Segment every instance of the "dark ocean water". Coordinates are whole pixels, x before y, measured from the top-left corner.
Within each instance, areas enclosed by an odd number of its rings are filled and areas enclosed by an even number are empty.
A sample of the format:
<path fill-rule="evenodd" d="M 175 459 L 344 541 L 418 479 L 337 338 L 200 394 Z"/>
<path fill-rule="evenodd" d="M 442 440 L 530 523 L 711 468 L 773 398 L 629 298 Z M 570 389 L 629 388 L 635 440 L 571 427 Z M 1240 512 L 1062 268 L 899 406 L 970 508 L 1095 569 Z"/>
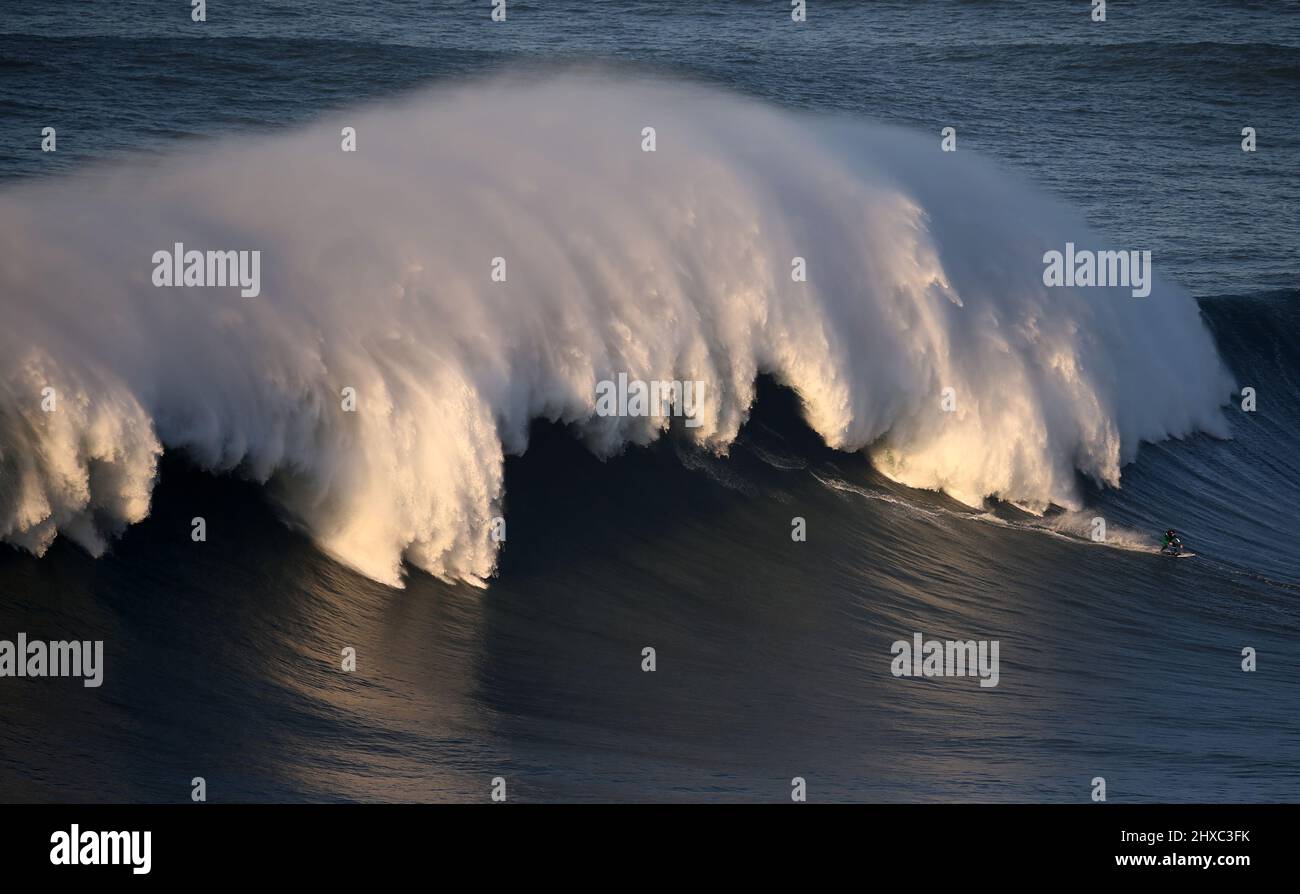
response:
<path fill-rule="evenodd" d="M 788 800 L 791 777 L 806 777 L 811 800 L 1086 801 L 1098 775 L 1114 801 L 1300 800 L 1300 552 L 1296 531 L 1300 484 L 1300 4 L 1285 2 L 1110 3 L 1107 23 L 1090 23 L 1086 2 L 812 2 L 807 25 L 792 27 L 782 3 L 510 3 L 507 25 L 491 25 L 485 4 L 221 2 L 196 26 L 182 3 L 0 3 L 0 188 L 222 134 L 286 129 L 335 108 L 485 73 L 615 62 L 648 76 L 685 75 L 781 104 L 871 118 L 932 132 L 956 126 L 962 151 L 982 153 L 1074 207 L 1118 243 L 1151 247 L 1162 272 L 1192 291 L 1237 382 L 1259 387 L 1259 413 L 1226 412 L 1232 439 L 1198 437 L 1146 446 L 1117 491 L 1085 485 L 1088 509 L 1133 532 L 1178 527 L 1199 555 L 1187 562 L 1098 545 L 1004 504 L 982 512 L 886 481 L 862 456 L 831 452 L 802 424 L 793 396 L 770 382 L 730 459 L 699 455 L 670 438 L 602 464 L 560 426 L 537 423 L 528 453 L 505 464 L 509 539 L 488 589 L 442 583 L 417 571 L 399 592 L 341 567 L 280 522 L 257 486 L 196 472 L 181 454 L 168 455 L 150 515 L 97 560 L 62 539 L 41 559 L 0 545 L 0 635 L 106 640 L 107 684 L 91 690 L 66 680 L 0 680 L 0 801 L 187 800 L 192 776 L 207 779 L 210 800 L 485 800 L 493 776 L 508 778 L 511 800 Z M 912 633 L 1001 641 L 1001 683 L 901 680 L 889 675 L 890 643 Z M 218 536 L 194 550 L 188 531 L 197 504 Z M 341 646 L 357 648 L 357 674 L 335 672 Z M 809 519 L 809 542 L 790 542 L 790 516 Z M 38 151 L 43 126 L 59 127 L 59 152 Z M 1259 152 L 1240 151 L 1243 126 L 1258 129 Z M 657 649 L 657 673 L 640 672 L 643 647 Z M 1239 668 L 1244 647 L 1260 655 L 1255 674 Z"/>

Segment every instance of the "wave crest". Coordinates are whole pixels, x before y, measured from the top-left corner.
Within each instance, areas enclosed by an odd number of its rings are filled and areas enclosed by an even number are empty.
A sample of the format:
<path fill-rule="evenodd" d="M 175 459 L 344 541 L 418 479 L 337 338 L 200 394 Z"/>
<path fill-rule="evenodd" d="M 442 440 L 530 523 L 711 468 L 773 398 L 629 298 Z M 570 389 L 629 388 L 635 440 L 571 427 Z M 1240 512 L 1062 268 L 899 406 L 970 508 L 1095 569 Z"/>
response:
<path fill-rule="evenodd" d="M 911 486 L 942 489 L 971 504 L 990 494 L 1025 504 L 1076 505 L 1076 470 L 1113 485 L 1141 441 L 1225 428 L 1217 406 L 1232 387 L 1192 298 L 1161 279 L 1145 300 L 1118 289 L 1045 289 L 1041 255 L 1066 243 L 1101 246 L 1076 217 L 964 152 L 941 153 L 938 137 L 794 113 L 693 86 L 564 75 L 533 83 L 501 80 L 428 93 L 397 104 L 346 113 L 292 134 L 216 140 L 201 150 L 17 186 L 0 195 L 0 313 L 0 538 L 40 553 L 60 530 L 96 553 L 110 534 L 145 515 L 161 446 L 186 450 L 199 465 L 268 482 L 278 504 L 327 551 L 370 577 L 400 586 L 403 560 L 441 577 L 482 583 L 495 568 L 491 520 L 503 512 L 503 455 L 524 451 L 532 419 L 567 422 L 602 457 L 660 436 L 667 420 L 595 416 L 596 383 L 624 372 L 636 380 L 705 380 L 703 424 L 682 433 L 704 448 L 724 453 L 748 415 L 758 374 L 768 373 L 800 394 L 810 426 L 834 448 L 869 451 L 886 474 Z M 201 249 L 262 251 L 262 295 L 245 300 L 235 290 L 153 288 L 150 255 L 178 242 Z M 357 152 L 340 152 L 340 127 L 356 127 Z M 58 412 L 40 409 L 42 387 L 61 394 Z M 808 282 L 791 281 L 793 257 L 806 258 Z M 507 281 L 491 280 L 493 257 L 506 258 Z M 656 152 L 641 151 L 644 126 L 656 128 Z M 341 389 L 356 389 L 356 413 L 341 408 Z M 955 411 L 941 410 L 942 389 L 954 388 Z"/>

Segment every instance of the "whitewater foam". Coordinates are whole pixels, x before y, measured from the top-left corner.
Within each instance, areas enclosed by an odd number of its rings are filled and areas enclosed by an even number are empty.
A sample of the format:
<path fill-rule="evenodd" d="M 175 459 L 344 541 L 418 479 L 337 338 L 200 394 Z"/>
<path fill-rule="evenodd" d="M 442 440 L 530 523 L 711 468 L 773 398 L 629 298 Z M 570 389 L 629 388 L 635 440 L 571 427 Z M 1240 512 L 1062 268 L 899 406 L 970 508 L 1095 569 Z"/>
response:
<path fill-rule="evenodd" d="M 758 373 L 768 373 L 800 394 L 808 423 L 832 448 L 869 451 L 880 470 L 905 485 L 942 490 L 974 506 L 987 494 L 1032 505 L 1077 507 L 1076 470 L 1112 486 L 1140 443 L 1203 430 L 1226 435 L 1218 406 L 1232 386 L 1190 296 L 1157 276 L 1149 299 L 1133 300 L 1124 289 L 1044 288 L 1042 253 L 1067 241 L 1103 249 L 1078 218 L 964 152 L 940 153 L 938 137 L 785 111 L 695 86 L 567 75 L 529 84 L 507 79 L 423 94 L 398 104 L 345 113 L 293 134 L 220 139 L 161 161 L 121 164 L 6 189 L 0 205 L 0 538 L 40 554 L 60 531 L 97 555 L 111 536 L 146 515 L 161 449 L 183 449 L 198 465 L 268 483 L 278 505 L 326 551 L 370 577 L 400 586 L 404 561 L 441 577 L 481 584 L 495 569 L 491 520 L 503 512 L 503 456 L 523 452 L 532 419 L 566 422 L 602 458 L 662 435 L 667 418 L 597 416 L 595 383 L 617 377 L 708 382 L 699 425 L 680 436 L 723 454 L 747 417 Z M 261 250 L 261 296 L 252 300 L 208 289 L 154 289 L 150 255 L 175 242 Z M 359 151 L 340 152 L 341 127 L 356 127 Z M 792 258 L 806 258 L 808 282 L 791 281 Z M 644 126 L 657 128 L 657 152 L 641 151 Z M 507 282 L 490 277 L 494 257 L 509 259 Z M 340 408 L 343 388 L 355 389 L 356 413 Z M 942 389 L 954 388 L 955 411 L 940 410 Z M 44 388 L 59 396 L 54 413 L 40 406 Z"/>

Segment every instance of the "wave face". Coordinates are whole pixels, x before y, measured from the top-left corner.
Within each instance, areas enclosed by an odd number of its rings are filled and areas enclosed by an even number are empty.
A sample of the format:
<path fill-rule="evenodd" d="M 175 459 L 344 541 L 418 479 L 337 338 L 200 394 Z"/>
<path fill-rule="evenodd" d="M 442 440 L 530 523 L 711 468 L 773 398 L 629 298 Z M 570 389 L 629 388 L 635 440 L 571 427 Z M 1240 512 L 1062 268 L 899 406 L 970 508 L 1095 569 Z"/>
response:
<path fill-rule="evenodd" d="M 661 436 L 664 419 L 596 417 L 596 383 L 608 378 L 705 381 L 702 424 L 682 434 L 710 451 L 725 453 L 747 417 L 758 374 L 767 373 L 799 394 L 807 423 L 831 448 L 867 451 L 890 479 L 976 503 L 989 494 L 1031 507 L 1080 506 L 1078 473 L 1112 486 L 1142 441 L 1227 430 L 1218 407 L 1234 387 L 1192 298 L 1159 277 L 1145 300 L 1124 289 L 1044 288 L 1042 254 L 1073 241 L 1079 248 L 1142 249 L 1099 242 L 1078 218 L 963 152 L 941 153 L 938 137 L 784 111 L 694 86 L 566 75 L 539 82 L 491 81 L 334 117 L 294 134 L 214 141 L 200 150 L 11 188 L 0 195 L 0 465 L 0 538 L 40 554 L 60 532 L 97 555 L 112 535 L 146 515 L 162 449 L 181 449 L 200 467 L 268 483 L 277 506 L 331 555 L 376 580 L 400 586 L 404 561 L 442 578 L 480 583 L 495 570 L 491 519 L 504 513 L 503 456 L 524 452 L 532 419 L 568 423 L 601 458 Z M 234 289 L 154 288 L 152 254 L 179 241 L 196 250 L 261 250 L 262 295 L 242 299 Z M 340 127 L 356 127 L 358 152 L 340 152 Z M 792 282 L 792 257 L 807 258 L 808 282 Z M 641 151 L 644 126 L 656 127 L 656 152 Z M 492 281 L 492 258 L 506 258 L 507 281 Z M 356 389 L 356 413 L 342 409 L 341 389 Z M 955 413 L 941 411 L 942 389 L 955 389 Z M 55 389 L 57 411 L 42 410 L 43 388 Z"/>

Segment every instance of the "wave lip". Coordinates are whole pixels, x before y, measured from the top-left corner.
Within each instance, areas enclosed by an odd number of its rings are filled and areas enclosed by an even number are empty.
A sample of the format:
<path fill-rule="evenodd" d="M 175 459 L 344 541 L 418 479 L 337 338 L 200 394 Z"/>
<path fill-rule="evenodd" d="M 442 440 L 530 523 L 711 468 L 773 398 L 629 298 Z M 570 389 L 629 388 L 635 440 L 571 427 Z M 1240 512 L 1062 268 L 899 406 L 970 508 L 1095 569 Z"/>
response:
<path fill-rule="evenodd" d="M 60 531 L 96 552 L 121 527 L 144 516 L 161 448 L 185 450 L 199 465 L 267 482 L 280 508 L 330 554 L 375 579 L 400 586 L 404 561 L 443 578 L 483 583 L 496 565 L 492 520 L 503 513 L 502 458 L 526 449 L 529 423 L 538 417 L 568 423 L 600 457 L 660 437 L 668 420 L 595 415 L 596 382 L 617 377 L 708 382 L 700 424 L 681 435 L 722 454 L 748 416 L 757 375 L 767 372 L 799 393 L 809 425 L 833 448 L 868 451 L 887 476 L 976 504 L 989 494 L 1027 505 L 1077 506 L 1076 471 L 1113 486 L 1141 443 L 1201 431 L 1226 435 L 1218 406 L 1233 387 L 1191 297 L 1158 276 L 1150 298 L 1133 300 L 1124 289 L 1045 289 L 1041 255 L 1068 242 L 1106 249 L 1075 216 L 965 153 L 940 153 L 937 137 L 785 111 L 691 85 L 563 75 L 532 84 L 506 79 L 423 94 L 398 104 L 355 111 L 288 135 L 215 141 L 203 150 L 19 186 L 0 193 L 0 313 L 11 323 L 0 331 L 0 538 L 40 553 Z M 152 288 L 150 256 L 174 245 L 262 251 L 262 295 L 247 300 L 228 290 Z M 356 127 L 358 152 L 340 152 L 341 127 Z M 63 395 L 55 414 L 38 408 L 44 387 Z M 808 282 L 791 281 L 794 257 L 806 258 Z M 656 152 L 641 151 L 643 127 L 656 128 Z M 507 260 L 506 282 L 491 279 L 494 257 Z M 356 412 L 342 408 L 343 388 L 356 389 Z M 943 388 L 955 393 L 954 412 L 941 410 Z"/>

